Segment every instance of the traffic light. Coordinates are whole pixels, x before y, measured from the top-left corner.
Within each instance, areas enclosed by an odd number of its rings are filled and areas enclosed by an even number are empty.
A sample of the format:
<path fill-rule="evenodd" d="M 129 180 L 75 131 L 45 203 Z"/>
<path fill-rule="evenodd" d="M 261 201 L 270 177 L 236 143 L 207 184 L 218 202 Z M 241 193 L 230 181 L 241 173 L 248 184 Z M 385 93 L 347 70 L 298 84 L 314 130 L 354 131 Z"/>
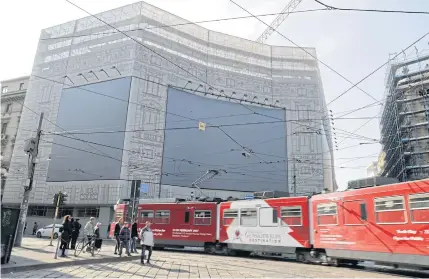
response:
<path fill-rule="evenodd" d="M 53 199 L 53 205 L 56 207 L 57 206 L 59 194 L 57 193 L 55 193 Z"/>
<path fill-rule="evenodd" d="M 59 204 L 60 206 L 65 205 L 66 201 L 67 201 L 67 197 L 68 197 L 67 193 L 60 193 L 62 192 L 59 193 L 60 195 L 59 199 L 60 198 Z"/>

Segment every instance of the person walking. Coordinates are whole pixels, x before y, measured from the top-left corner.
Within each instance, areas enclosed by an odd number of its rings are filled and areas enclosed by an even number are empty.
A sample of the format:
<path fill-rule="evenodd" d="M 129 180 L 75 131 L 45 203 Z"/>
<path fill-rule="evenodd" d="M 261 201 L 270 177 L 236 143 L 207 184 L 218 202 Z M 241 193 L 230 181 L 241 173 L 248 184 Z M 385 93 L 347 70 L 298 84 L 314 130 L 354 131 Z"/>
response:
<path fill-rule="evenodd" d="M 129 249 L 129 245 L 131 233 L 129 227 L 128 223 L 124 223 L 124 224 L 120 231 L 120 235 L 119 235 L 121 243 L 120 242 L 119 255 L 120 257 L 122 254 L 123 248 L 125 245 L 127 255 L 130 256 L 131 256 Z"/>
<path fill-rule="evenodd" d="M 140 231 L 140 235 L 142 249 L 141 260 L 141 264 L 144 264 L 145 255 L 145 251 L 148 250 L 147 264 L 150 264 L 150 257 L 151 257 L 154 244 L 154 238 L 153 233 L 151 229 L 151 224 L 148 220 L 145 227 Z"/>
<path fill-rule="evenodd" d="M 79 222 L 80 219 L 75 219 L 72 224 L 71 244 L 71 249 L 73 250 L 75 249 L 77 240 L 80 232 L 81 226 L 81 224 Z"/>
<path fill-rule="evenodd" d="M 66 248 L 67 249 L 71 234 L 71 232 L 70 219 L 69 221 L 70 216 L 68 215 L 67 214 L 64 218 L 64 219 L 61 229 L 60 227 L 61 237 L 61 241 L 60 250 L 62 250 L 61 258 L 62 257 L 66 257 L 65 252 Z"/>
<path fill-rule="evenodd" d="M 138 232 L 137 228 L 138 226 L 136 221 L 135 219 L 132 225 L 131 232 L 131 253 L 138 253 L 136 247 L 136 243 L 138 236 Z"/>
<path fill-rule="evenodd" d="M 101 223 L 97 223 L 95 227 L 94 228 L 94 234 L 96 238 L 100 238 L 100 231 Z"/>
<path fill-rule="evenodd" d="M 38 226 L 37 222 L 34 222 L 33 231 L 33 233 L 31 234 L 35 235 L 37 231 L 38 227 Z"/>
<path fill-rule="evenodd" d="M 123 219 L 121 218 L 119 218 L 117 223 L 115 224 L 114 235 L 116 242 L 114 254 L 117 254 L 117 250 L 119 253 L 120 244 L 120 240 L 119 235 L 121 230 L 122 222 L 123 224 Z"/>

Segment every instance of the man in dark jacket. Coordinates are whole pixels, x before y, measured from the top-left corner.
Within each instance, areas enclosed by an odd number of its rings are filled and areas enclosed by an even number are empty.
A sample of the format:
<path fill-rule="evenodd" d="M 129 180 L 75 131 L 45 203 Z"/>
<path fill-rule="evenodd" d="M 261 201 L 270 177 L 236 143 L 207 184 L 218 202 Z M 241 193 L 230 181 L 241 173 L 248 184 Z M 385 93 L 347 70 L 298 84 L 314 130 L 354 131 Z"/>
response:
<path fill-rule="evenodd" d="M 71 244 L 71 249 L 74 250 L 76 245 L 77 240 L 80 232 L 81 226 L 81 224 L 79 222 L 80 219 L 74 219 L 74 220 L 72 224 Z"/>
<path fill-rule="evenodd" d="M 125 222 L 120 231 L 120 236 L 119 234 L 120 241 L 119 256 L 123 255 L 122 254 L 123 247 L 127 248 L 126 249 L 126 252 L 128 256 L 131 256 L 129 249 L 131 232 L 130 233 L 129 224 Z"/>
<path fill-rule="evenodd" d="M 122 218 L 121 217 L 115 225 L 114 234 L 114 235 L 116 242 L 116 244 L 114 254 L 118 254 L 116 253 L 119 252 L 120 246 L 121 244 L 119 236 L 120 234 L 121 229 L 123 222 Z"/>
<path fill-rule="evenodd" d="M 138 253 L 136 247 L 136 242 L 138 237 L 137 224 L 136 220 L 135 219 L 132 225 L 131 232 L 131 247 L 130 252 L 133 253 Z"/>

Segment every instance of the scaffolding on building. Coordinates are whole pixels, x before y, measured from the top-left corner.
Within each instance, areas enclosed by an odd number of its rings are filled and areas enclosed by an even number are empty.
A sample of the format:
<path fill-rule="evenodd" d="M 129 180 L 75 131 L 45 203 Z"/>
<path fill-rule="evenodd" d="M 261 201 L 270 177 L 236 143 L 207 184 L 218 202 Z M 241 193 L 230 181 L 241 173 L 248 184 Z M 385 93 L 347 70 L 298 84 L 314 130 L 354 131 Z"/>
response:
<path fill-rule="evenodd" d="M 382 116 L 380 124 L 381 130 L 381 143 L 385 153 L 384 168 L 382 172 L 382 176 L 396 178 L 400 181 L 407 181 L 421 179 L 429 177 L 429 51 L 418 52 L 416 48 L 416 55 L 412 57 L 408 57 L 404 54 L 404 59 L 391 59 L 386 73 L 385 84 L 385 101 L 382 107 Z"/>

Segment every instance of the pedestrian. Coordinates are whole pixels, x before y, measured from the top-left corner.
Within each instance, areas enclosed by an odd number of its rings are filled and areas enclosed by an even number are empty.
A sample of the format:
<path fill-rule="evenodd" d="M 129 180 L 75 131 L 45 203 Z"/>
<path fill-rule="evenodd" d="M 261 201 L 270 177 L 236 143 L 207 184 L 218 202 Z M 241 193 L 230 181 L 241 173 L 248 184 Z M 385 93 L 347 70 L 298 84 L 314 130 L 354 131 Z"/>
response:
<path fill-rule="evenodd" d="M 116 244 L 114 254 L 117 254 L 117 250 L 119 253 L 120 244 L 120 240 L 119 236 L 121 228 L 123 221 L 123 219 L 121 218 L 119 218 L 117 223 L 115 224 L 114 235 L 116 242 Z"/>
<path fill-rule="evenodd" d="M 138 253 L 136 247 L 136 243 L 138 236 L 138 229 L 137 231 L 138 226 L 136 221 L 135 219 L 132 225 L 131 232 L 131 253 Z"/>
<path fill-rule="evenodd" d="M 123 247 L 125 246 L 127 255 L 130 256 L 131 256 L 129 249 L 130 239 L 131 234 L 128 223 L 124 223 L 120 231 L 120 241 L 119 256 L 123 255 L 122 254 Z"/>
<path fill-rule="evenodd" d="M 110 231 L 111 223 L 109 223 L 107 227 L 107 239 L 110 239 Z"/>
<path fill-rule="evenodd" d="M 33 231 L 33 235 L 35 235 L 37 231 L 38 227 L 38 226 L 37 222 L 34 222 Z"/>
<path fill-rule="evenodd" d="M 151 227 L 151 224 L 148 220 L 145 227 L 140 231 L 140 236 L 142 249 L 141 260 L 141 264 L 144 264 L 145 255 L 145 251 L 148 250 L 147 264 L 150 264 L 150 258 L 152 254 L 152 250 L 154 245 L 154 238 L 153 233 L 150 227 Z"/>
<path fill-rule="evenodd" d="M 62 257 L 66 257 L 65 252 L 66 248 L 67 250 L 68 243 L 70 239 L 71 232 L 70 219 L 69 221 L 70 216 L 68 215 L 67 214 L 64 218 L 64 219 L 61 229 L 60 227 L 61 237 L 61 241 L 60 250 L 62 250 L 61 258 Z"/>
<path fill-rule="evenodd" d="M 94 234 L 97 239 L 100 238 L 100 231 L 101 223 L 97 223 L 95 227 L 94 228 Z"/>
<path fill-rule="evenodd" d="M 79 222 L 80 219 L 75 219 L 72 224 L 71 244 L 71 249 L 73 250 L 75 249 L 77 240 L 80 233 L 81 225 Z"/>

